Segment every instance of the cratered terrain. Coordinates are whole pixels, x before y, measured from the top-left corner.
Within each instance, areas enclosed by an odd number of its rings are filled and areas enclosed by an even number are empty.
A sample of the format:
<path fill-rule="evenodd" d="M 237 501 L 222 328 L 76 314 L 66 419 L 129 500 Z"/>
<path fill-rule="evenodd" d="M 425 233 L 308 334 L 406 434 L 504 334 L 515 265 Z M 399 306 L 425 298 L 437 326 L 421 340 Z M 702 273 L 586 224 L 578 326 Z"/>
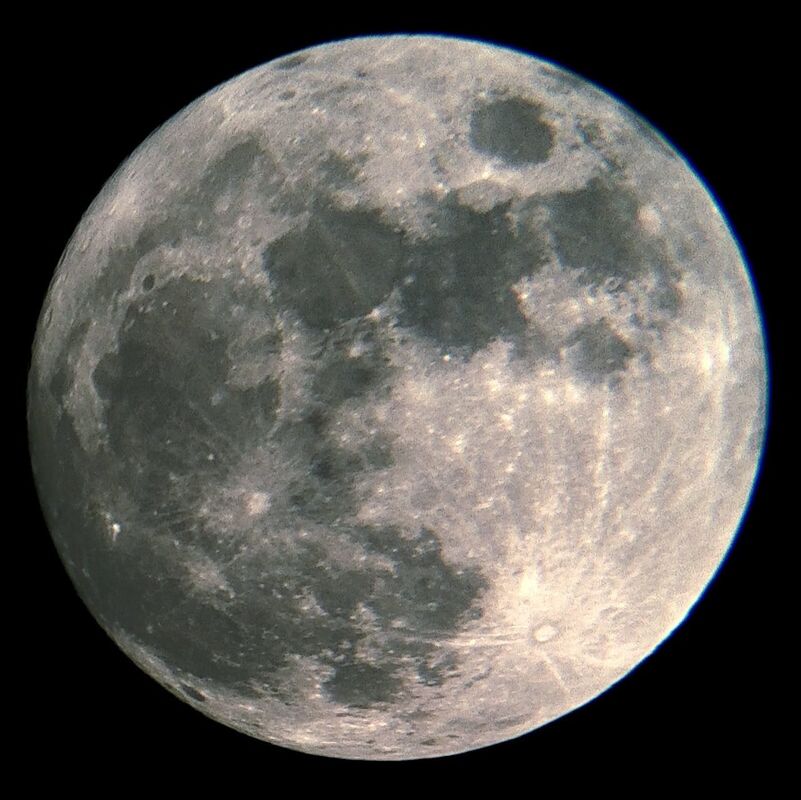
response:
<path fill-rule="evenodd" d="M 297 750 L 345 758 L 410 759 L 459 752 L 509 739 L 555 719 L 602 693 L 653 651 L 683 619 L 725 557 L 746 506 L 760 456 L 765 416 L 766 368 L 759 314 L 743 257 L 713 198 L 679 153 L 627 107 L 571 73 L 512 50 L 440 36 L 358 38 L 306 50 L 245 73 L 202 97 L 155 132 L 114 175 L 82 220 L 63 255 L 40 316 L 28 386 L 31 457 L 44 514 L 69 575 L 98 622 L 145 671 L 203 713 L 253 736 Z"/>

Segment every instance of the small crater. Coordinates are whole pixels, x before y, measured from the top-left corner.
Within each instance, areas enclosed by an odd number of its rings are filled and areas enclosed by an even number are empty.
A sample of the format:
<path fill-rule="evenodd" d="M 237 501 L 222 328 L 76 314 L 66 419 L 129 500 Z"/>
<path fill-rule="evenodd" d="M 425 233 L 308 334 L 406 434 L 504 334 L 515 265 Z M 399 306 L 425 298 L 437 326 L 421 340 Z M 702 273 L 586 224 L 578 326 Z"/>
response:
<path fill-rule="evenodd" d="M 296 96 L 296 92 L 292 90 L 286 90 L 281 92 L 278 96 L 280 100 L 290 100 Z"/>
<path fill-rule="evenodd" d="M 155 285 L 155 277 L 151 274 L 147 274 L 144 278 L 142 282 L 142 287 L 145 291 L 149 291 L 153 289 Z"/>
<path fill-rule="evenodd" d="M 558 631 L 553 625 L 547 623 L 540 626 L 534 631 L 534 639 L 538 642 L 543 643 L 552 639 L 557 635 Z"/>
<path fill-rule="evenodd" d="M 542 118 L 542 107 L 538 104 L 522 98 L 506 98 L 486 104 L 479 105 L 472 113 L 470 123 L 470 142 L 477 151 L 500 159 L 511 165 L 536 164 L 546 161 L 553 147 L 554 137 L 552 126 Z"/>
<path fill-rule="evenodd" d="M 143 228 L 132 245 L 111 247 L 108 253 L 106 267 L 100 272 L 94 285 L 96 302 L 103 304 L 110 298 L 115 297 L 129 288 L 135 266 L 143 257 L 160 247 L 176 247 L 180 241 L 182 234 L 181 225 L 176 219 L 150 220 Z"/>

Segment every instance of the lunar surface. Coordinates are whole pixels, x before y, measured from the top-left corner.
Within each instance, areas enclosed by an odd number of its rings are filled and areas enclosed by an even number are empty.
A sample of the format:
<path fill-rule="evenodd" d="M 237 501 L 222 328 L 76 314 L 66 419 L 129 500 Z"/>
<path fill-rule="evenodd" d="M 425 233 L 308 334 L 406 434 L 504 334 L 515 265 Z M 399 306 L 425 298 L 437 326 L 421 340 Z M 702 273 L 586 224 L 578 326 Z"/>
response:
<path fill-rule="evenodd" d="M 28 382 L 31 458 L 46 520 L 70 577 L 97 621 L 143 670 L 204 714 L 255 737 L 301 751 L 338 757 L 399 760 L 456 753 L 500 742 L 545 724 L 598 696 L 651 653 L 685 617 L 723 560 L 744 514 L 759 462 L 765 416 L 766 368 L 759 312 L 741 252 L 707 189 L 675 150 L 631 110 L 577 76 L 521 53 L 471 41 L 424 35 L 352 39 L 307 50 L 249 71 L 203 96 L 156 131 L 110 179 L 67 245 L 42 309 Z"/>

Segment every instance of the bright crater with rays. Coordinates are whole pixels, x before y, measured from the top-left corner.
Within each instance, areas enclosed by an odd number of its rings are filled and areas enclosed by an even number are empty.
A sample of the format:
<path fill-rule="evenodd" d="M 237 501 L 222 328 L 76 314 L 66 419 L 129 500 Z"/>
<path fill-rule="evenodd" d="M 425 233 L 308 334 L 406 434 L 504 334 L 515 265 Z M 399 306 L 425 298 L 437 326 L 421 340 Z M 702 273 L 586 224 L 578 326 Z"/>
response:
<path fill-rule="evenodd" d="M 762 447 L 767 372 L 759 316 L 745 263 L 716 205 L 686 163 L 641 118 L 577 77 L 526 55 L 475 42 L 424 36 L 358 39 L 317 47 L 253 70 L 206 94 L 155 132 L 108 182 L 68 244 L 45 302 L 34 348 L 29 390 L 31 453 L 43 509 L 66 569 L 95 618 L 143 669 L 199 710 L 254 737 L 305 751 L 348 758 L 406 759 L 454 753 L 503 741 L 551 721 L 597 696 L 641 661 L 680 623 L 726 555 L 747 504 Z"/>

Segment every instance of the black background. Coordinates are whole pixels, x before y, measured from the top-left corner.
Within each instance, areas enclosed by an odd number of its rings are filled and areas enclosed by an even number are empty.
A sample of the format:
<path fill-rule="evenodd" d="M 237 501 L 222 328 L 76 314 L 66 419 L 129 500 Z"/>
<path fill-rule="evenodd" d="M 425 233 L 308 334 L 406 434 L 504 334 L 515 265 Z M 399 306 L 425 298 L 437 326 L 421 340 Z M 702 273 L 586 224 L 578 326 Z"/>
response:
<path fill-rule="evenodd" d="M 303 22 L 254 20 L 232 7 L 223 20 L 168 22 L 153 15 L 138 23 L 88 18 L 38 21 L 11 33 L 23 45 L 7 81 L 23 91 L 9 103 L 14 158 L 23 174 L 18 197 L 20 225 L 6 235 L 25 244 L 12 280 L 20 282 L 13 303 L 16 371 L 13 475 L 18 484 L 19 523 L 8 532 L 24 550 L 11 570 L 14 596 L 8 616 L 22 631 L 7 660 L 15 675 L 9 685 L 13 738 L 22 758 L 42 766 L 27 773 L 33 782 L 54 771 L 66 784 L 131 776 L 204 780 L 214 775 L 262 780 L 265 790 L 285 775 L 301 790 L 306 781 L 331 778 L 344 792 L 386 777 L 447 780 L 455 791 L 482 776 L 501 788 L 506 778 L 523 780 L 523 791 L 591 786 L 602 792 L 638 786 L 648 795 L 668 777 L 703 776 L 717 783 L 745 775 L 769 782 L 775 766 L 776 720 L 787 704 L 781 665 L 790 654 L 772 631 L 785 586 L 773 579 L 788 530 L 776 511 L 782 489 L 782 371 L 785 319 L 777 281 L 787 265 L 775 251 L 776 181 L 784 170 L 785 120 L 774 96 L 781 52 L 773 37 L 782 20 L 736 20 L 728 31 L 686 16 L 619 20 L 583 16 L 580 8 L 544 24 L 510 18 L 503 24 L 439 19 L 323 23 L 310 11 Z M 395 31 L 447 33 L 479 38 L 526 50 L 577 72 L 617 95 L 663 132 L 699 172 L 718 199 L 749 260 L 765 316 L 773 370 L 772 424 L 762 474 L 736 544 L 703 598 L 673 636 L 627 678 L 588 705 L 522 738 L 472 753 L 415 763 L 359 763 L 307 756 L 254 740 L 205 718 L 157 685 L 126 658 L 93 620 L 70 585 L 42 522 L 28 466 L 24 423 L 24 383 L 38 311 L 59 256 L 84 211 L 119 164 L 154 129 L 203 92 L 253 66 L 304 47 L 347 36 Z"/>

